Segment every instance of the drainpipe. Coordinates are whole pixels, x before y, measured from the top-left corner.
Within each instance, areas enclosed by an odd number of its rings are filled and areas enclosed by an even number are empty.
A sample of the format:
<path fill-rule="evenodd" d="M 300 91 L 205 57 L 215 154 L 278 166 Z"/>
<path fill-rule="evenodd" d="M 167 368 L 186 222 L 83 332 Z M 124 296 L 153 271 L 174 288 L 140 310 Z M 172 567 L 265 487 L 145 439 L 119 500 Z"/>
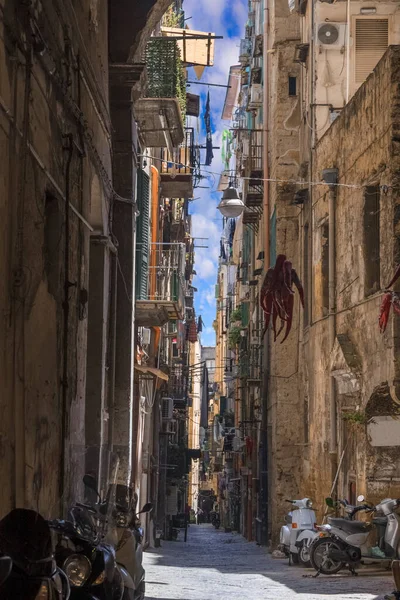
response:
<path fill-rule="evenodd" d="M 70 305 L 69 296 L 70 288 L 72 284 L 69 279 L 70 259 L 70 213 L 69 206 L 70 202 L 71 180 L 71 170 L 74 147 L 74 141 L 73 134 L 68 134 L 65 136 L 66 142 L 65 149 L 67 153 L 65 176 L 65 205 L 64 244 L 64 275 L 63 322 L 63 353 L 62 376 L 62 408 L 61 441 L 62 447 L 59 484 L 60 498 L 62 498 L 67 484 L 66 479 L 68 456 L 67 452 L 68 446 L 67 440 L 69 435 L 69 407 L 68 403 L 69 363 L 69 358 L 68 354 L 69 350 L 69 325 Z"/>
<path fill-rule="evenodd" d="M 268 164 L 268 103 L 269 99 L 268 76 L 268 28 L 269 14 L 267 6 L 267 0 L 264 0 L 264 7 L 263 12 L 264 16 L 263 33 L 263 180 L 268 179 L 269 175 Z M 269 185 L 267 181 L 263 181 L 263 206 L 264 228 L 264 265 L 266 271 L 270 265 L 270 235 Z"/>
<path fill-rule="evenodd" d="M 338 174 L 338 169 L 325 169 L 322 173 L 322 178 L 329 187 L 329 254 L 328 258 L 329 266 L 329 341 L 330 351 L 332 351 L 336 337 L 336 278 L 335 233 L 336 207 Z M 336 471 L 337 453 L 337 417 L 336 394 L 335 378 L 330 374 L 329 390 L 330 408 L 330 433 L 329 448 L 332 464 L 332 469 L 333 477 Z"/>
<path fill-rule="evenodd" d="M 266 331 L 263 342 L 263 359 L 262 364 L 263 368 L 262 391 L 263 400 L 260 439 L 260 505 L 261 535 L 258 541 L 263 545 L 267 545 L 268 541 L 269 517 L 268 446 L 268 397 L 269 375 L 269 332 Z M 267 4 L 268 0 L 264 0 L 263 15 L 263 127 L 263 178 L 268 180 L 269 174 L 268 149 L 268 103 L 269 99 L 268 72 L 268 36 L 269 12 Z M 263 181 L 263 208 L 264 256 L 264 273 L 270 266 L 270 218 L 269 195 L 269 182 Z"/>

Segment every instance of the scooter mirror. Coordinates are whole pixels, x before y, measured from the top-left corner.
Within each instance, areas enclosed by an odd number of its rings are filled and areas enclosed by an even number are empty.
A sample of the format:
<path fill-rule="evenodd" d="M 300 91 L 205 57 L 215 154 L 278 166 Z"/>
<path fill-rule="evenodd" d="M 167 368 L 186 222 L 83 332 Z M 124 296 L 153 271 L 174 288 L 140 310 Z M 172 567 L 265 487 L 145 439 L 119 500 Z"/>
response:
<path fill-rule="evenodd" d="M 330 497 L 329 497 L 325 499 L 325 501 L 328 507 L 333 508 L 335 507 L 334 502 L 332 498 Z"/>
<path fill-rule="evenodd" d="M 83 478 L 83 481 L 84 485 L 96 493 L 100 499 L 100 495 L 97 489 L 96 479 L 91 475 L 89 474 L 85 474 Z"/>
<path fill-rule="evenodd" d="M 153 504 L 151 503 L 146 503 L 143 507 L 141 511 L 137 514 L 147 513 L 151 512 L 153 509 Z"/>
<path fill-rule="evenodd" d="M 0 586 L 6 581 L 10 574 L 12 567 L 12 561 L 10 557 L 6 556 L 0 558 Z"/>
<path fill-rule="evenodd" d="M 365 501 L 365 497 L 363 495 L 359 495 L 357 498 L 357 501 L 360 502 L 360 503 Z"/>

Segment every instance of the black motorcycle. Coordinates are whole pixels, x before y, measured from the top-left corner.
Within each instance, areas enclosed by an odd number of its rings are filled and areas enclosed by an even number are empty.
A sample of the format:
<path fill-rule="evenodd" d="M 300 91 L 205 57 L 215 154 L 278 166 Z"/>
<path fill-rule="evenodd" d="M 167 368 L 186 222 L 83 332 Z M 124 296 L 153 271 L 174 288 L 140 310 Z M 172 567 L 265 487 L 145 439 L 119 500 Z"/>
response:
<path fill-rule="evenodd" d="M 67 600 L 70 596 L 70 588 L 68 579 L 63 571 L 57 566 L 54 555 L 54 547 L 50 528 L 46 520 L 33 510 L 21 509 L 14 509 L 0 521 L 0 572 L 0 599 L 5 600 Z"/>
<path fill-rule="evenodd" d="M 114 533 L 116 512 L 115 495 L 119 460 L 117 456 L 106 449 L 85 448 L 85 458 L 91 457 L 94 473 L 101 476 L 105 493 L 102 499 L 97 488 L 97 481 L 94 475 L 86 474 L 83 478 L 83 494 L 85 502 L 77 502 L 69 509 L 68 520 L 51 521 L 50 525 L 57 538 L 56 551 L 57 564 L 66 572 L 71 588 L 71 600 L 134 600 L 134 583 L 124 568 L 117 563 L 115 547 L 118 540 Z"/>
<path fill-rule="evenodd" d="M 70 520 L 65 521 L 61 520 L 53 521 L 49 524 L 57 537 L 56 554 L 57 564 L 63 569 L 68 578 L 71 588 L 71 600 L 122 600 L 124 589 L 123 576 L 117 565 L 114 550 L 110 545 L 102 542 L 102 537 L 95 520 L 97 512 L 89 506 L 78 503 L 70 511 Z"/>
<path fill-rule="evenodd" d="M 220 525 L 221 525 L 220 516 L 218 512 L 213 512 L 211 518 L 211 522 L 213 526 L 217 529 L 219 529 Z"/>

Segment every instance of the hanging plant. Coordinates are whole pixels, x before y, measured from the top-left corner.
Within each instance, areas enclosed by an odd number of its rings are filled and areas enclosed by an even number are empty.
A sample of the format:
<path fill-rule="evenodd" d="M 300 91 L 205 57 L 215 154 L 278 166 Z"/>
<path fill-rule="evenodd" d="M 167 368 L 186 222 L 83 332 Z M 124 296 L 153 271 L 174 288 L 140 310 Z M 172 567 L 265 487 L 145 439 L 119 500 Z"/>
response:
<path fill-rule="evenodd" d="M 165 27 L 176 28 L 180 28 L 181 16 L 177 14 L 174 10 L 174 9 L 172 4 L 164 15 L 163 20 L 163 24 Z"/>
<path fill-rule="evenodd" d="M 239 344 L 241 335 L 241 331 L 240 327 L 236 326 L 234 326 L 230 328 L 228 336 L 228 345 L 231 350 L 236 349 L 237 345 Z"/>
<path fill-rule="evenodd" d="M 348 411 L 343 414 L 343 420 L 351 426 L 356 428 L 361 427 L 366 425 L 368 421 L 368 418 L 364 412 L 358 411 Z"/>
<path fill-rule="evenodd" d="M 240 306 L 235 309 L 234 309 L 232 313 L 231 312 L 230 321 L 231 323 L 241 321 L 242 319 L 242 315 L 241 306 Z"/>

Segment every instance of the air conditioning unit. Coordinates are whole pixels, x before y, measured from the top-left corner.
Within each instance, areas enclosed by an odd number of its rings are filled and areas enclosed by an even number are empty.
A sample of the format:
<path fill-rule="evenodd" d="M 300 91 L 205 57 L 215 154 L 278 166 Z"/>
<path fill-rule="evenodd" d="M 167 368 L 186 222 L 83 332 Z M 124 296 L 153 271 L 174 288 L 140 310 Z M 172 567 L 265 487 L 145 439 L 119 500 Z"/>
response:
<path fill-rule="evenodd" d="M 339 50 L 345 45 L 346 23 L 339 23 L 327 22 L 318 24 L 317 37 L 317 42 L 319 46 L 325 49 Z"/>
<path fill-rule="evenodd" d="M 249 103 L 248 105 L 249 109 L 252 109 L 257 108 L 262 106 L 263 100 L 263 89 L 261 84 L 254 84 L 251 86 Z"/>
<path fill-rule="evenodd" d="M 172 420 L 173 416 L 173 399 L 171 398 L 162 398 L 162 419 L 163 421 L 167 421 Z"/>
<path fill-rule="evenodd" d="M 151 330 L 148 328 L 143 327 L 142 330 L 142 341 L 143 345 L 150 345 L 151 341 Z"/>

